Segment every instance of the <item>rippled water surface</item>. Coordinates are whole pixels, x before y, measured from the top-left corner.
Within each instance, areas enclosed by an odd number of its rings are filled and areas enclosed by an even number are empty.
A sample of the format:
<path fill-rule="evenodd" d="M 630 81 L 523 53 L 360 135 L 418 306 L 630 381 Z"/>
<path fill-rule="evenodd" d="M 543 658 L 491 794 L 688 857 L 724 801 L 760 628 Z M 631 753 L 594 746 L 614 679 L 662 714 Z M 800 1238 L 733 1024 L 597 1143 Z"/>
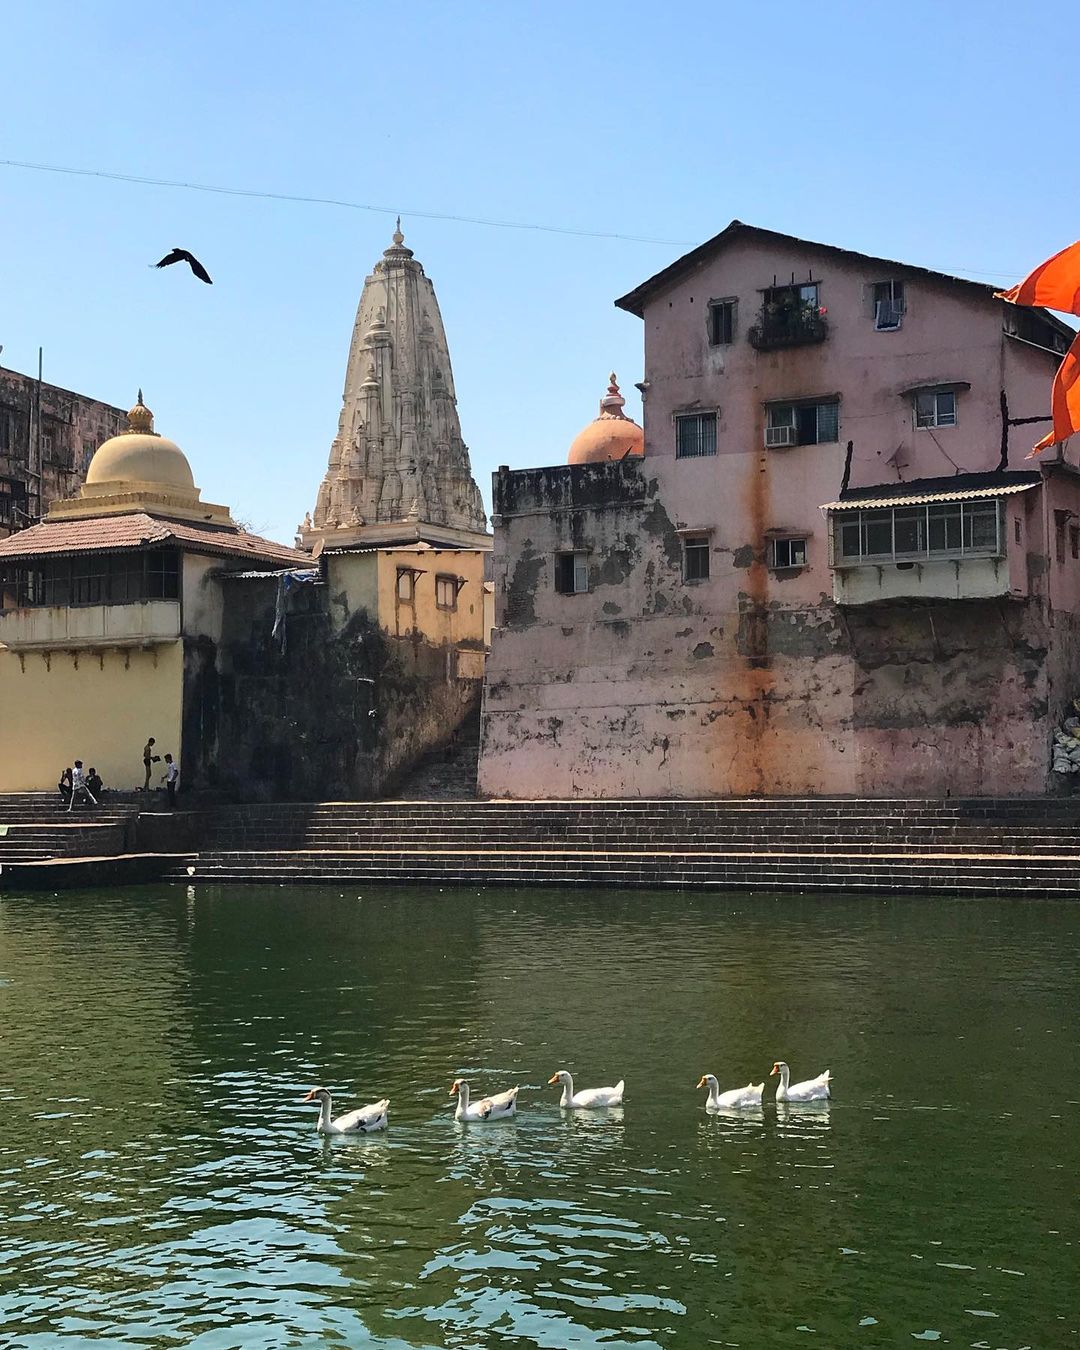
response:
<path fill-rule="evenodd" d="M 893 1346 L 925 1341 L 1012 1350 L 1080 1345 L 1080 970 L 1080 907 L 1061 903 L 657 895 L 614 892 L 374 892 L 196 887 L 0 899 L 0 1344 L 40 1348 L 115 1345 L 210 1347 L 739 1346 Z M 832 1068 L 835 1099 L 822 1110 L 765 1111 L 710 1119 L 693 1084 L 707 1071 L 730 1087 L 761 1078 L 780 1057 L 801 1077 Z M 385 1135 L 323 1142 L 302 1093 L 320 1083 L 335 1091 L 340 1109 L 389 1095 L 392 1125 Z M 460 1128 L 446 1090 L 459 1073 L 484 1091 L 522 1084 L 518 1120 Z M 627 1078 L 625 1107 L 563 1118 L 546 1078 L 565 1065 L 583 1086 Z"/>

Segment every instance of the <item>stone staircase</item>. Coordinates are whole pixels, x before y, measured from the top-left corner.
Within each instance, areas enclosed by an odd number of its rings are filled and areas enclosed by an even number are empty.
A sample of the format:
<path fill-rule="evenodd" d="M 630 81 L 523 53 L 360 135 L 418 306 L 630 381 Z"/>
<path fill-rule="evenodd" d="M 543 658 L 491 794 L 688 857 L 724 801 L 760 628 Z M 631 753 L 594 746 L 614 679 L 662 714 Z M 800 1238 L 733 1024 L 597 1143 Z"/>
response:
<path fill-rule="evenodd" d="M 427 756 L 415 767 L 398 789 L 397 796 L 400 800 L 421 801 L 476 801 L 480 732 L 480 717 L 478 708 L 464 722 L 452 742 Z"/>
<path fill-rule="evenodd" d="M 99 806 L 77 805 L 69 813 L 56 792 L 27 792 L 0 795 L 0 868 L 6 863 L 29 862 L 58 858 L 114 856 L 129 851 L 132 825 L 139 807 L 129 801 L 111 802 L 106 798 Z"/>
<path fill-rule="evenodd" d="M 959 800 L 762 799 L 719 801 L 520 802 L 438 801 L 286 804 L 225 808 L 200 819 L 201 850 L 186 862 L 202 880 L 290 883 L 576 884 L 815 891 L 868 891 L 1080 896 L 1079 804 L 1067 799 Z"/>

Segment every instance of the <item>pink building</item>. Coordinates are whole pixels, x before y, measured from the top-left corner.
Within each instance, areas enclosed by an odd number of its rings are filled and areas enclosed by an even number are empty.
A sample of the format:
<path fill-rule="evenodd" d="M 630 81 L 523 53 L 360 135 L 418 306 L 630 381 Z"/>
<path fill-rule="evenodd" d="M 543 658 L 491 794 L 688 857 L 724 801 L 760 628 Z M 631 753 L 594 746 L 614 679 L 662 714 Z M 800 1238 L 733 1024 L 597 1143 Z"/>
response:
<path fill-rule="evenodd" d="M 497 472 L 494 482 L 496 628 L 486 679 L 479 788 L 495 796 L 621 796 L 1038 794 L 1048 789 L 1051 733 L 1067 702 L 1080 693 L 1080 448 L 1069 443 L 1028 462 L 1026 453 L 1048 426 L 1051 379 L 1072 332 L 1049 314 L 1003 304 L 983 284 L 735 223 L 616 302 L 645 321 L 644 454 L 626 436 L 620 405 L 609 403 L 565 466 Z M 601 424 L 622 422 L 623 435 L 605 438 Z"/>

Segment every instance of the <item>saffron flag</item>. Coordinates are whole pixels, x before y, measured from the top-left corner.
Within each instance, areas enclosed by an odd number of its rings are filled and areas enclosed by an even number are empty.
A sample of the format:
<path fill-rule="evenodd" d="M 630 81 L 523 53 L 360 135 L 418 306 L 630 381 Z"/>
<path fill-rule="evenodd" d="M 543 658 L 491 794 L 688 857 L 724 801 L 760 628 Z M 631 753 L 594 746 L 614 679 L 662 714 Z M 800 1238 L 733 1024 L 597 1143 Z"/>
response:
<path fill-rule="evenodd" d="M 1032 458 L 1050 446 L 1065 440 L 1080 430 L 1080 335 L 1078 335 L 1067 352 L 1055 376 L 1052 387 L 1052 410 L 1053 430 L 1034 446 L 1027 458 Z"/>
<path fill-rule="evenodd" d="M 997 298 L 1021 305 L 1044 307 L 1080 316 L 1080 241 L 1077 241 L 1034 269 L 1022 282 L 1007 291 L 995 293 Z"/>
<path fill-rule="evenodd" d="M 1022 282 L 1007 291 L 995 293 L 996 297 L 1013 303 L 1052 309 L 1080 316 L 1080 240 L 1064 249 L 1033 270 Z M 1034 446 L 1027 458 L 1033 457 L 1050 446 L 1063 441 L 1080 430 L 1080 334 L 1065 356 L 1055 376 L 1052 387 L 1052 431 Z"/>

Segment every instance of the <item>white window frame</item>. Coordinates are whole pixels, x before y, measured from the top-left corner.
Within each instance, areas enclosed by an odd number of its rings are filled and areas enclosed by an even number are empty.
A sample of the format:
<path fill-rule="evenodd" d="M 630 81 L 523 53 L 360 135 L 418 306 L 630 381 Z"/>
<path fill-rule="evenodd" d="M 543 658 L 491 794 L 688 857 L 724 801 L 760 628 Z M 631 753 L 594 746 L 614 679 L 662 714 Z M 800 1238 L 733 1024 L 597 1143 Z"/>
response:
<path fill-rule="evenodd" d="M 571 595 L 588 593 L 589 587 L 588 553 L 580 550 L 558 550 L 554 556 L 554 581 L 556 594 Z M 573 590 L 568 590 L 559 588 L 559 572 L 561 560 L 566 557 L 573 557 Z"/>
<path fill-rule="evenodd" d="M 904 280 L 896 277 L 871 283 L 871 301 L 873 310 L 875 331 L 884 332 L 896 331 L 901 327 L 903 318 L 906 312 L 906 292 Z M 882 323 L 882 304 L 891 305 L 896 321 L 892 323 Z M 888 297 L 879 297 L 878 292 L 888 286 Z"/>
<path fill-rule="evenodd" d="M 696 459 L 714 457 L 717 452 L 719 410 L 714 408 L 675 413 L 673 419 L 675 435 L 675 458 L 680 459 Z M 712 449 L 685 451 L 680 450 L 680 424 L 691 420 L 706 423 L 711 419 L 712 425 Z M 699 445 L 704 438 L 699 435 L 698 441 Z"/>
<path fill-rule="evenodd" d="M 912 396 L 912 413 L 915 430 L 931 430 L 957 426 L 958 418 L 958 402 L 956 389 L 927 389 L 915 391 Z M 933 399 L 933 410 L 929 420 L 920 420 L 919 403 L 921 399 Z M 941 398 L 948 398 L 952 400 L 951 416 L 947 415 L 943 418 L 939 404 Z"/>
<path fill-rule="evenodd" d="M 774 536 L 769 543 L 769 565 L 772 570 L 786 570 L 806 567 L 808 563 L 808 537 L 804 535 L 794 535 Z M 791 560 L 790 548 L 795 545 L 801 546 L 802 555 L 801 561 L 795 561 Z M 786 546 L 789 550 L 788 561 L 781 561 L 778 555 L 779 546 Z"/>

